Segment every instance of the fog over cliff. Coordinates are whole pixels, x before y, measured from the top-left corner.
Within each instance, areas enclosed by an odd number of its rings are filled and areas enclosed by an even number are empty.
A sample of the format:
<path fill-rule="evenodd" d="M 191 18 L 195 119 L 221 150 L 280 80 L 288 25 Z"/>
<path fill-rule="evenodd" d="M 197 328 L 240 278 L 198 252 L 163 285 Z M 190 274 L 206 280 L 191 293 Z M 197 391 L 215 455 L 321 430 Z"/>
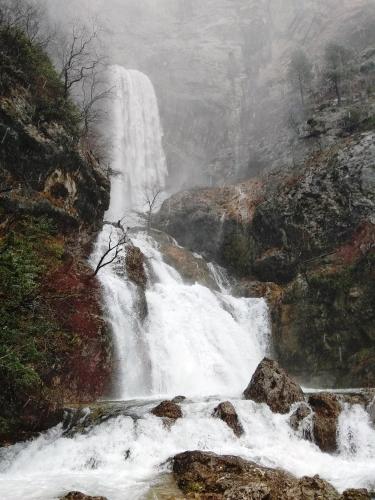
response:
<path fill-rule="evenodd" d="M 164 132 L 164 142 L 170 174 L 170 182 L 177 188 L 199 185 L 221 184 L 231 179 L 244 178 L 291 162 L 288 145 L 291 136 L 286 124 L 290 103 L 285 75 L 292 51 L 301 46 L 315 64 L 319 63 L 325 44 L 330 40 L 342 40 L 362 51 L 361 40 L 375 41 L 374 27 L 375 5 L 366 0 L 229 0 L 81 0 L 47 0 L 51 20 L 65 28 L 78 19 L 84 23 L 95 17 L 102 28 L 101 35 L 109 62 L 140 70 L 148 75 L 154 83 L 159 102 Z"/>

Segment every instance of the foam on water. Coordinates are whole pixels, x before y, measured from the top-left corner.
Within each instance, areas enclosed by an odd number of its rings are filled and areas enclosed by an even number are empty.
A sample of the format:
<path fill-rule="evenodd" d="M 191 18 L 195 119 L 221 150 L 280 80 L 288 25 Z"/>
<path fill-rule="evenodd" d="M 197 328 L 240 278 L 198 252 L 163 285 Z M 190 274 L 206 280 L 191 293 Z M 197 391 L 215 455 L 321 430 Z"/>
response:
<path fill-rule="evenodd" d="M 16 445 L 2 452 L 0 483 L 1 498 L 5 500 L 53 500 L 66 491 L 79 490 L 91 494 L 107 496 L 111 500 L 135 500 L 144 498 L 150 486 L 167 466 L 163 465 L 168 458 L 179 452 L 197 449 L 241 456 L 266 466 L 283 468 L 298 476 L 318 474 L 329 481 L 341 491 L 349 487 L 375 487 L 375 461 L 371 459 L 375 454 L 375 433 L 364 413 L 358 418 L 359 407 L 347 408 L 340 418 L 340 451 L 336 456 L 323 453 L 314 444 L 299 438 L 288 425 L 288 415 L 273 414 L 267 406 L 248 401 L 232 400 L 235 406 L 245 430 L 245 435 L 238 439 L 221 420 L 210 417 L 220 399 L 207 401 L 186 402 L 182 404 L 184 418 L 177 421 L 170 430 L 164 426 L 162 420 L 147 413 L 135 421 L 129 417 L 120 417 L 104 423 L 87 433 L 68 438 L 61 436 L 61 429 L 57 428 L 27 445 Z M 353 427 L 349 437 L 355 444 L 355 451 L 345 445 L 348 435 L 344 428 L 349 425 Z"/>
<path fill-rule="evenodd" d="M 146 257 L 149 268 L 150 284 L 146 290 L 148 316 L 143 324 L 138 318 L 136 305 L 139 298 L 135 286 L 122 276 L 117 274 L 116 266 L 103 268 L 99 276 L 104 289 L 104 298 L 114 334 L 118 361 L 118 387 L 117 396 L 122 399 L 137 397 L 173 396 L 180 393 L 189 396 L 198 396 L 216 394 L 240 394 L 249 381 L 251 375 L 264 355 L 269 343 L 269 330 L 267 305 L 263 299 L 236 298 L 224 292 L 216 292 L 198 284 L 187 285 L 176 270 L 165 263 L 155 241 L 145 233 L 139 232 L 132 240 L 133 244 L 140 248 Z M 100 241 L 105 247 L 108 228 L 103 231 L 97 250 L 97 256 L 102 251 Z"/>

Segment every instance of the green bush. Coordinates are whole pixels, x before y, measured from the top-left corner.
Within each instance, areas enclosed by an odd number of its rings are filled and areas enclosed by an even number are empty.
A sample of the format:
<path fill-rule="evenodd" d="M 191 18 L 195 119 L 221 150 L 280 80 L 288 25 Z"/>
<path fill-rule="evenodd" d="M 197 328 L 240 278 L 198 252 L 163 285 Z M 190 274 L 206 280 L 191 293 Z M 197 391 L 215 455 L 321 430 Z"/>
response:
<path fill-rule="evenodd" d="M 53 269 L 61 257 L 61 251 L 54 239 L 55 229 L 50 221 L 45 218 L 24 217 L 13 225 L 6 235 L 0 241 L 0 384 L 2 389 L 0 393 L 0 432 L 17 425 L 17 416 L 21 411 L 22 405 L 31 397 L 41 397 L 44 390 L 43 376 L 50 368 L 52 361 L 53 344 L 61 334 L 55 324 L 53 318 L 46 310 L 46 306 L 39 297 L 40 287 L 47 269 Z"/>

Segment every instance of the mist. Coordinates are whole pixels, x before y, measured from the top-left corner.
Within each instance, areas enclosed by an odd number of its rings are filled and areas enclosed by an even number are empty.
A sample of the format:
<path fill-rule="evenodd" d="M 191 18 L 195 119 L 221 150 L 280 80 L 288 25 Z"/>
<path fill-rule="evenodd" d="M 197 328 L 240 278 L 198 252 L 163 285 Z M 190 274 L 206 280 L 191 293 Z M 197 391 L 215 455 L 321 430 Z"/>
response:
<path fill-rule="evenodd" d="M 175 190 L 200 185 L 219 185 L 243 179 L 301 161 L 305 154 L 305 146 L 301 149 L 288 124 L 291 113 L 300 115 L 289 89 L 286 74 L 292 51 L 302 47 L 316 68 L 320 64 L 325 44 L 334 39 L 356 47 L 358 53 L 374 41 L 375 9 L 373 3 L 365 0 L 262 0 L 211 0 L 203 3 L 197 0 L 69 0 L 62 3 L 57 0 L 48 0 L 49 18 L 62 29 L 69 31 L 69 26 L 75 22 L 89 23 L 94 18 L 101 28 L 101 44 L 109 64 L 118 64 L 130 69 L 136 69 L 148 75 L 155 87 L 161 114 L 171 190 Z"/>

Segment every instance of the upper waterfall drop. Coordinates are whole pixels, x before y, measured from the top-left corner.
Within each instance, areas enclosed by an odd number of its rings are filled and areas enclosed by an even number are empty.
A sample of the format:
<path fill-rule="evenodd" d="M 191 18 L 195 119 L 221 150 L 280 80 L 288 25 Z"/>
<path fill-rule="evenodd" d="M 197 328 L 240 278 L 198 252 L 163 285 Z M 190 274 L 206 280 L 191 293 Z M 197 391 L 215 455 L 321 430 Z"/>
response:
<path fill-rule="evenodd" d="M 109 80 L 114 89 L 114 97 L 111 103 L 110 118 L 108 126 L 108 131 L 113 172 L 116 179 L 112 184 L 110 209 L 107 214 L 108 220 L 115 221 L 121 218 L 131 209 L 142 210 L 145 200 L 145 191 L 164 188 L 167 174 L 167 166 L 162 144 L 162 130 L 157 100 L 153 84 L 146 75 L 136 70 L 128 70 L 121 66 L 115 65 L 109 68 Z"/>

